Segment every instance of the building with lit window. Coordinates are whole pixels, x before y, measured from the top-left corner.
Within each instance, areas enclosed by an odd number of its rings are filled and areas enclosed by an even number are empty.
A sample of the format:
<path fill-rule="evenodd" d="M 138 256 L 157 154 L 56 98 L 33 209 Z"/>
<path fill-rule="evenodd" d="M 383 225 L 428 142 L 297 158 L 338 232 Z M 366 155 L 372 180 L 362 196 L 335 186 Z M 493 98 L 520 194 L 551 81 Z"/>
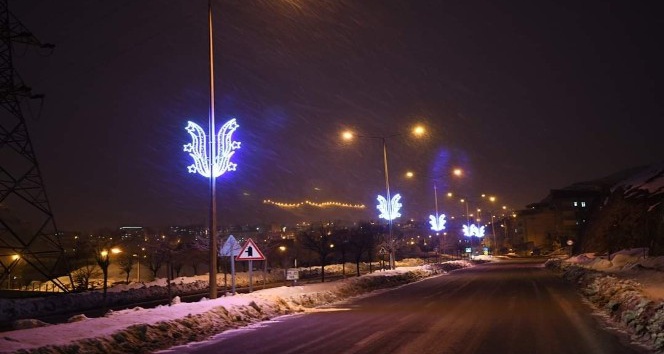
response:
<path fill-rule="evenodd" d="M 584 230 L 592 213 L 599 205 L 600 197 L 606 193 L 599 187 L 588 185 L 575 185 L 574 188 L 551 190 L 549 194 L 545 199 L 538 203 L 529 204 L 525 209 L 517 212 L 514 232 L 509 241 L 514 249 L 522 253 L 530 254 L 542 252 L 548 252 L 563 247 L 569 240 L 576 241 Z"/>

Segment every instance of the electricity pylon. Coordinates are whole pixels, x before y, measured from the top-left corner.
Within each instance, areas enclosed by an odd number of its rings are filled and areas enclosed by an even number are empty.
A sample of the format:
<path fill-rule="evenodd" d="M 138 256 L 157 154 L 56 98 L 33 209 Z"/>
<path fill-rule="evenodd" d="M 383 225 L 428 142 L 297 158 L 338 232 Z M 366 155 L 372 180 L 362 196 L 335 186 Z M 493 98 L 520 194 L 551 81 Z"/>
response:
<path fill-rule="evenodd" d="M 27 98 L 40 98 L 31 94 L 31 89 L 23 84 L 13 66 L 13 43 L 53 49 L 52 45 L 42 43 L 28 31 L 25 26 L 9 12 L 7 0 L 0 0 L 0 106 L 5 110 L 0 112 L 0 285 L 10 276 L 20 263 L 23 280 L 50 280 L 63 291 L 67 291 L 65 284 L 57 279 L 60 276 L 69 275 L 64 252 L 45 190 L 39 167 L 21 108 L 21 101 Z"/>

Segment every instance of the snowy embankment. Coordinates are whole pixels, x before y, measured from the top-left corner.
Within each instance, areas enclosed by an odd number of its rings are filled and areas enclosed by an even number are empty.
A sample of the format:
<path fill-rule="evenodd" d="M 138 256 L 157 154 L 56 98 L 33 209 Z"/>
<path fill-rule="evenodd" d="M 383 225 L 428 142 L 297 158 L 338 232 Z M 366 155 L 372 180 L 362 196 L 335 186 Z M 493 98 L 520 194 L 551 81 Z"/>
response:
<path fill-rule="evenodd" d="M 51 296 L 38 298 L 16 299 L 0 299 L 0 323 L 10 323 L 18 319 L 29 318 L 37 316 L 54 315 L 99 308 L 103 301 L 103 292 L 99 290 L 77 293 L 55 293 Z M 157 299 L 168 299 L 168 293 L 166 279 L 160 278 L 154 281 L 147 283 L 118 284 L 108 289 L 106 304 L 108 308 Z M 179 277 L 171 280 L 171 291 L 174 296 L 181 296 L 208 291 L 208 274 L 192 277 Z M 255 286 L 260 286 L 260 282 L 264 280 L 270 283 L 275 283 L 284 279 L 276 274 L 266 274 L 266 279 L 255 277 L 254 282 Z M 238 287 L 248 286 L 248 278 L 246 273 L 239 273 L 236 280 Z M 218 284 L 224 285 L 222 274 L 218 278 Z"/>
<path fill-rule="evenodd" d="M 642 250 L 626 250 L 613 255 L 610 262 L 607 258 L 595 257 L 589 254 L 577 256 L 566 260 L 556 259 L 551 259 L 545 264 L 548 268 L 562 271 L 563 278 L 577 285 L 584 296 L 598 309 L 608 317 L 613 324 L 629 333 L 633 340 L 641 343 L 659 353 L 664 353 L 664 301 L 660 296 L 651 294 L 661 294 L 661 266 L 664 262 L 664 257 L 650 258 L 644 258 Z"/>
<path fill-rule="evenodd" d="M 103 352 L 108 353 L 149 352 L 204 339 L 221 332 L 266 320 L 282 315 L 303 312 L 309 309 L 380 289 L 390 288 L 419 280 L 434 274 L 470 266 L 466 261 L 454 261 L 445 263 L 416 267 L 406 267 L 391 271 L 382 271 L 339 281 L 269 289 L 210 300 L 204 299 L 195 303 L 177 303 L 177 297 L 173 305 L 147 309 L 138 308 L 112 312 L 101 318 L 73 317 L 70 323 L 5 332 L 0 337 L 0 353 L 58 353 L 69 352 L 84 353 Z"/>

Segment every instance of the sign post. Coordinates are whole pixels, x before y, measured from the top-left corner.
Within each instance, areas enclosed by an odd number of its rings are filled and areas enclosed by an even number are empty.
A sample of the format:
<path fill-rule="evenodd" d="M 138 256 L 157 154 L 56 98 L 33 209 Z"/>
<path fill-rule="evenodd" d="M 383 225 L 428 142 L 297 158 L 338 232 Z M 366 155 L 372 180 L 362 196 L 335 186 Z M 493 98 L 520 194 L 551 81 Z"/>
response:
<path fill-rule="evenodd" d="M 292 285 L 294 285 L 296 284 L 298 279 L 299 279 L 299 272 L 297 268 L 289 268 L 287 269 L 286 278 L 287 280 L 291 280 L 293 281 Z"/>
<path fill-rule="evenodd" d="M 379 249 L 379 252 L 378 252 L 381 257 L 380 268 L 381 266 L 381 271 L 383 271 L 385 270 L 385 266 L 384 255 L 388 254 L 388 252 L 384 246 Z"/>
<path fill-rule="evenodd" d="M 233 235 L 230 235 L 222 247 L 219 252 L 220 256 L 229 256 L 231 265 L 231 275 L 232 293 L 234 296 L 236 292 L 235 279 L 236 281 L 235 274 L 235 263 L 234 261 L 236 256 L 240 254 L 241 248 L 239 244 L 236 240 Z"/>
<path fill-rule="evenodd" d="M 252 279 L 253 267 L 252 260 L 265 260 L 265 257 L 259 249 L 251 238 L 249 238 L 244 245 L 237 256 L 235 257 L 239 262 L 244 260 L 249 261 L 249 292 L 252 292 L 252 286 L 253 280 Z"/>

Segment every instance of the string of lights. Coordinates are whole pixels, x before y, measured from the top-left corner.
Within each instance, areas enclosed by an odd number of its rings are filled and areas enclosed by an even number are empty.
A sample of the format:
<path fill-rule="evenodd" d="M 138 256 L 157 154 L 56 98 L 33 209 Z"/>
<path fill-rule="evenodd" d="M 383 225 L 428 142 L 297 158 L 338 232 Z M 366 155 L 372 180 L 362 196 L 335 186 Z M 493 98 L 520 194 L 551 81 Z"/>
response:
<path fill-rule="evenodd" d="M 354 204 L 332 201 L 317 203 L 306 200 L 302 202 L 296 203 L 286 203 L 274 201 L 267 199 L 262 203 L 273 205 L 284 208 L 296 208 L 307 205 L 310 206 L 322 208 L 327 207 L 356 208 L 354 209 L 364 209 L 366 206 L 362 204 Z"/>

